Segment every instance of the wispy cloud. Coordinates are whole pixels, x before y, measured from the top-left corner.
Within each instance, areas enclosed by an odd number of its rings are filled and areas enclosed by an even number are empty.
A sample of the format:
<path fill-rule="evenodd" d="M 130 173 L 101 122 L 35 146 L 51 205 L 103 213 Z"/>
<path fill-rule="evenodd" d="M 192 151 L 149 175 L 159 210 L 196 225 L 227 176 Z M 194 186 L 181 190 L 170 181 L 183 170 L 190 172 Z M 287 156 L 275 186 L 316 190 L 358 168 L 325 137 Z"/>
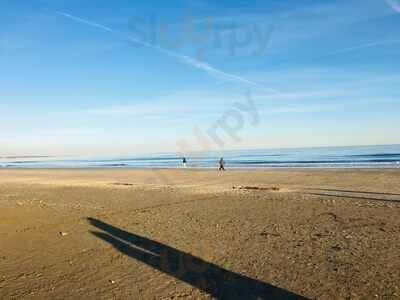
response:
<path fill-rule="evenodd" d="M 177 106 L 160 105 L 156 106 L 153 104 L 135 105 L 113 106 L 98 108 L 89 111 L 90 114 L 101 117 L 130 117 L 152 119 L 158 119 L 168 115 L 168 120 L 171 115 L 177 116 L 181 116 L 187 115 L 191 116 L 185 108 Z M 265 108 L 261 110 L 265 115 L 274 114 L 289 114 L 312 113 L 320 112 L 329 109 L 333 109 L 328 105 L 324 104 L 308 105 L 298 105 L 276 106 Z M 206 115 L 214 113 L 212 111 L 205 111 Z M 197 115 L 199 115 L 198 111 L 196 110 Z"/>
<path fill-rule="evenodd" d="M 212 115 L 217 115 L 235 102 L 240 100 L 237 95 L 229 93 L 207 93 L 199 91 L 184 91 L 139 103 L 131 101 L 136 104 L 116 105 L 112 104 L 97 108 L 89 109 L 86 113 L 94 117 L 121 118 L 135 118 L 135 120 L 147 119 L 156 120 L 179 119 L 187 117 L 194 118 L 210 117 Z M 277 114 L 293 114 L 316 113 L 363 106 L 367 105 L 380 104 L 389 100 L 372 97 L 362 97 L 356 93 L 350 96 L 349 93 L 340 92 L 334 88 L 332 89 L 287 93 L 276 96 L 272 96 L 267 94 L 257 94 L 253 95 L 253 99 L 262 113 L 266 115 Z"/>
<path fill-rule="evenodd" d="M 397 12 L 400 13 L 400 2 L 395 0 L 386 0 L 386 3 L 391 7 Z"/>
<path fill-rule="evenodd" d="M 264 95 L 260 94 L 258 95 L 254 95 L 253 98 L 254 100 L 267 101 L 278 101 L 280 102 L 290 100 L 299 100 L 303 101 L 319 99 L 320 100 L 325 98 L 336 97 L 341 94 L 336 91 L 332 90 L 319 90 L 315 91 L 310 90 L 306 91 L 291 92 L 283 93 L 282 93 L 278 95 Z"/>
<path fill-rule="evenodd" d="M 158 98 L 137 101 L 131 101 L 127 104 L 119 105 L 112 104 L 87 110 L 89 114 L 94 116 L 117 117 L 153 118 L 163 117 L 172 115 L 176 116 L 187 115 L 194 113 L 198 115 L 201 113 L 208 114 L 217 112 L 232 104 L 235 100 L 239 100 L 237 95 L 225 93 L 217 93 L 192 90 L 194 91 L 182 91 L 162 96 Z"/>
<path fill-rule="evenodd" d="M 304 106 L 288 106 L 276 107 L 266 110 L 265 113 L 270 114 L 296 114 L 311 113 L 315 113 L 323 111 L 332 108 L 322 105 L 308 105 Z"/>
<path fill-rule="evenodd" d="M 150 104 L 143 104 L 121 105 L 114 105 L 97 108 L 88 111 L 93 115 L 111 117 L 145 117 L 145 118 L 165 115 L 173 113 L 173 114 L 182 113 L 186 111 L 182 106 L 170 105 L 168 103 L 160 104 L 148 103 Z"/>
<path fill-rule="evenodd" d="M 97 132 L 96 130 L 87 128 L 78 127 L 74 127 L 72 128 L 63 128 L 49 129 L 37 131 L 36 130 L 35 134 L 42 137 L 57 137 L 74 136 L 72 137 L 81 136 L 87 136 L 92 135 Z"/>

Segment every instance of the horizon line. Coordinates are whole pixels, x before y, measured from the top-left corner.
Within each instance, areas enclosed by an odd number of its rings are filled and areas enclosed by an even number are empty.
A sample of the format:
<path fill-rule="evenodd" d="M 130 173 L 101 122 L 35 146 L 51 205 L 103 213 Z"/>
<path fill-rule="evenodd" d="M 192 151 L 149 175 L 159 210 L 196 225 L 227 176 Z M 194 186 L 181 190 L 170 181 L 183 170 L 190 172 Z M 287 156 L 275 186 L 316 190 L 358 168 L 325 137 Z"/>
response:
<path fill-rule="evenodd" d="M 400 146 L 400 143 L 391 143 L 389 144 L 367 144 L 345 145 L 338 145 L 334 146 L 330 145 L 306 146 L 280 147 L 257 147 L 253 148 L 227 149 L 223 149 L 201 150 L 188 152 L 188 154 L 203 153 L 223 152 L 246 151 L 268 150 L 303 149 L 329 148 L 337 148 L 360 147 L 368 147 L 391 146 Z M 153 152 L 125 154 L 79 154 L 73 155 L 69 154 L 57 155 L 0 155 L 0 159 L 28 158 L 48 158 L 71 157 L 91 157 L 112 156 L 116 157 L 119 156 L 121 157 L 131 155 L 135 156 L 144 155 L 164 155 L 179 154 L 179 152 L 169 151 L 164 152 Z M 182 157 L 182 155 L 177 155 L 178 157 Z"/>

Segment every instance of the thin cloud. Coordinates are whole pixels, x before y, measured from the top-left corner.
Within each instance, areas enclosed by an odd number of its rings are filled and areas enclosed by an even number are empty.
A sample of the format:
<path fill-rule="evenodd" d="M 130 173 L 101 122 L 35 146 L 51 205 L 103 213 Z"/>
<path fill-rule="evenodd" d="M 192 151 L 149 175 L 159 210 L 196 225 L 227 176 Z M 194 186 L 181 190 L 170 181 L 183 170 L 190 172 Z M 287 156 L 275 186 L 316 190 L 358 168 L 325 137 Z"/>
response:
<path fill-rule="evenodd" d="M 181 116 L 185 114 L 197 113 L 201 112 L 207 114 L 216 112 L 224 109 L 235 101 L 238 100 L 237 95 L 231 94 L 227 95 L 226 93 L 223 94 L 193 90 L 194 91 L 181 91 L 169 95 L 165 95 L 158 98 L 150 99 L 137 103 L 137 101 L 133 101 L 134 104 L 116 105 L 111 105 L 89 109 L 88 114 L 96 116 L 119 117 L 138 117 L 142 118 L 170 116 L 172 114 Z M 184 105 L 189 98 L 193 102 L 189 105 Z"/>
<path fill-rule="evenodd" d="M 89 113 L 95 115 L 99 116 L 118 117 L 144 117 L 161 116 L 172 112 L 176 113 L 180 113 L 185 112 L 184 108 L 180 107 L 172 107 L 166 103 L 159 103 L 157 104 L 150 104 L 128 105 L 117 105 L 99 108 L 94 109 L 89 111 Z"/>
<path fill-rule="evenodd" d="M 97 131 L 92 129 L 86 128 L 75 127 L 73 128 L 61 128 L 44 130 L 36 132 L 37 135 L 42 136 L 88 136 L 93 134 Z"/>
<path fill-rule="evenodd" d="M 400 13 L 400 2 L 393 0 L 386 0 L 386 3 L 398 13 Z"/>
<path fill-rule="evenodd" d="M 329 107 L 321 105 L 315 105 L 313 106 L 289 106 L 277 107 L 266 110 L 265 113 L 272 114 L 296 114 L 315 113 L 322 112 L 322 111 L 327 109 L 331 109 L 331 107 Z"/>

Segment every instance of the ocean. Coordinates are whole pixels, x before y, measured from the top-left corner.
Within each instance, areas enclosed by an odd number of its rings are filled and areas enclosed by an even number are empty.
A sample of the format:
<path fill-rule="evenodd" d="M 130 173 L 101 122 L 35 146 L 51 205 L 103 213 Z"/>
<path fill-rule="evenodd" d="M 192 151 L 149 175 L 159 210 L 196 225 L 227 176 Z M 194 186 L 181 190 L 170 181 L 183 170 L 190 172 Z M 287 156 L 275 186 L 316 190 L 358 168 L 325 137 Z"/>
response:
<path fill-rule="evenodd" d="M 199 152 L 186 156 L 189 168 L 212 168 L 217 166 L 220 157 L 224 158 L 227 168 L 292 168 L 296 167 L 307 168 L 400 168 L 400 145 L 381 145 L 377 146 L 322 147 L 314 148 L 278 149 L 238 150 Z M 182 167 L 182 157 L 172 153 L 164 153 L 163 154 L 120 156 L 85 157 L 0 157 L 0 167 L 5 168 L 96 168 L 109 167 L 132 168 L 175 168 Z"/>

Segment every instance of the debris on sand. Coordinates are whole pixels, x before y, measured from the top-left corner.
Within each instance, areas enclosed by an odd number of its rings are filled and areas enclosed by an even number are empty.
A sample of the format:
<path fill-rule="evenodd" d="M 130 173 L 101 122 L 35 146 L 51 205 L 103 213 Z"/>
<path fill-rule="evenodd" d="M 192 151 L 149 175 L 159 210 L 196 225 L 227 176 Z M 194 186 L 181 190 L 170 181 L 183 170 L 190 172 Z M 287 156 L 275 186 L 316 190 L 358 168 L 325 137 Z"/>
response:
<path fill-rule="evenodd" d="M 68 233 L 64 232 L 59 232 L 59 235 L 63 237 L 68 235 Z"/>
<path fill-rule="evenodd" d="M 112 183 L 112 185 L 121 186 L 134 186 L 134 184 L 121 182 L 115 182 L 117 183 Z"/>
<path fill-rule="evenodd" d="M 234 185 L 233 189 L 246 190 L 251 190 L 268 191 L 279 191 L 282 190 L 278 187 L 267 187 L 249 186 L 243 186 L 235 187 Z"/>
<path fill-rule="evenodd" d="M 278 237 L 282 236 L 278 233 L 272 233 L 264 231 L 259 234 L 262 236 L 266 237 L 268 236 Z"/>

